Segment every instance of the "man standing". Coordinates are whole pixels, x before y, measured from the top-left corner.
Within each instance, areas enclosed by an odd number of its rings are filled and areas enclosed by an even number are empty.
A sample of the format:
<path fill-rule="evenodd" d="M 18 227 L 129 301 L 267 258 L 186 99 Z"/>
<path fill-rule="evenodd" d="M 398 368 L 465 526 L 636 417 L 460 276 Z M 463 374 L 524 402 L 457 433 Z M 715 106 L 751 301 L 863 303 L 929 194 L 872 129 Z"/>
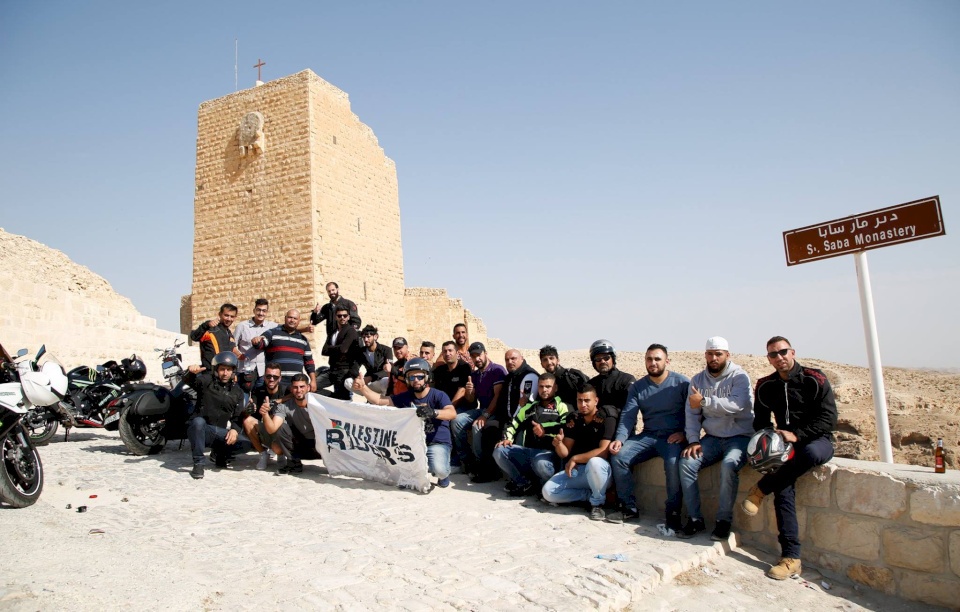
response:
<path fill-rule="evenodd" d="M 228 351 L 237 354 L 234 336 L 230 329 L 236 318 L 238 310 L 236 306 L 230 303 L 224 303 L 220 308 L 217 319 L 211 319 L 203 322 L 189 334 L 190 340 L 200 343 L 201 366 L 209 371 L 211 367 L 211 361 L 219 352 Z"/>
<path fill-rule="evenodd" d="M 273 431 L 265 431 L 262 417 L 264 409 L 271 414 L 276 405 L 287 393 L 287 385 L 281 383 L 281 370 L 280 365 L 274 362 L 265 364 L 265 372 L 262 378 L 262 384 L 254 385 L 250 393 L 250 399 L 243 417 L 242 424 L 244 432 L 255 450 L 261 454 L 255 469 L 265 470 L 269 459 L 269 449 L 274 440 Z"/>
<path fill-rule="evenodd" d="M 426 360 L 429 364 L 434 364 L 436 354 L 435 347 L 435 343 L 425 340 L 422 341 L 419 353 L 419 357 Z M 437 365 L 441 362 L 437 361 Z"/>
<path fill-rule="evenodd" d="M 364 366 L 366 371 L 364 378 L 365 383 L 372 389 L 381 394 L 385 392 L 392 367 L 393 358 L 391 348 L 378 343 L 378 329 L 372 325 L 367 324 L 361 332 L 362 340 L 364 344 L 360 360 L 360 365 Z"/>
<path fill-rule="evenodd" d="M 286 312 L 283 325 L 266 331 L 263 335 L 253 338 L 251 342 L 254 347 L 265 349 L 267 361 L 278 363 L 282 369 L 282 379 L 285 383 L 289 384 L 295 374 L 306 372 L 311 382 L 310 391 L 316 392 L 316 383 L 315 366 L 309 341 L 298 329 L 300 318 L 300 312 L 295 309 L 291 309 Z"/>
<path fill-rule="evenodd" d="M 431 364 L 420 358 L 413 358 L 404 366 L 404 375 L 408 390 L 398 394 L 385 397 L 375 393 L 363 384 L 362 379 L 357 378 L 354 383 L 354 390 L 364 395 L 369 403 L 382 406 L 392 406 L 400 408 L 412 407 L 416 409 L 416 414 L 425 420 L 428 467 L 429 471 L 438 478 L 438 486 L 442 488 L 449 486 L 451 440 L 449 422 L 455 418 L 456 412 L 447 395 L 441 391 L 430 387 Z"/>
<path fill-rule="evenodd" d="M 772 426 L 771 416 L 776 422 L 776 430 L 785 441 L 793 444 L 794 456 L 775 472 L 765 474 L 749 492 L 742 504 L 743 511 L 750 516 L 756 515 L 765 495 L 773 493 L 782 557 L 777 565 L 768 570 L 767 575 L 773 579 L 783 580 L 801 572 L 799 530 L 795 502 L 795 483 L 798 478 L 813 468 L 830 460 L 834 455 L 833 434 L 837 425 L 837 411 L 834 394 L 831 385 L 821 370 L 801 366 L 795 359 L 795 352 L 788 340 L 781 336 L 774 336 L 767 343 L 767 358 L 776 371 L 757 382 L 755 393 L 755 414 L 753 428 L 758 431 Z"/>
<path fill-rule="evenodd" d="M 339 295 L 339 287 L 337 283 L 332 281 L 327 283 L 326 290 L 329 299 L 328 303 L 321 306 L 318 302 L 310 316 L 310 320 L 311 324 L 316 325 L 326 320 L 326 336 L 329 337 L 337 328 L 336 313 L 335 308 L 342 306 L 346 307 L 349 314 L 349 322 L 355 329 L 359 329 L 361 321 L 356 304 L 350 300 Z"/>
<path fill-rule="evenodd" d="M 249 393 L 252 386 L 257 379 L 264 375 L 265 360 L 262 351 L 252 345 L 253 338 L 263 335 L 267 330 L 272 329 L 278 326 L 276 322 L 265 320 L 269 310 L 269 301 L 264 298 L 258 298 L 255 302 L 254 310 L 252 318 L 238 323 L 234 334 L 237 348 L 240 353 L 240 364 L 238 376 L 238 382 L 245 393 Z"/>
<path fill-rule="evenodd" d="M 303 459 L 323 459 L 316 447 L 315 431 L 307 409 L 309 385 L 307 377 L 301 373 L 292 377 L 290 390 L 292 398 L 270 410 L 263 407 L 260 409 L 264 428 L 274 441 L 274 448 L 278 455 L 282 454 L 286 459 L 286 464 L 278 470 L 280 474 L 298 474 L 303 472 Z"/>
<path fill-rule="evenodd" d="M 711 537 L 717 541 L 725 541 L 729 538 L 739 481 L 739 472 L 746 460 L 746 449 L 753 432 L 753 394 L 749 377 L 741 367 L 730 360 L 728 340 L 718 336 L 707 339 L 705 351 L 706 369 L 692 377 L 685 415 L 685 429 L 687 446 L 682 452 L 679 466 L 681 486 L 689 520 L 677 537 L 689 538 L 705 530 L 697 477 L 701 469 L 720 461 L 720 493 L 715 528 Z M 701 429 L 706 433 L 702 438 Z"/>
<path fill-rule="evenodd" d="M 460 407 L 465 401 L 467 383 L 470 379 L 471 368 L 459 359 L 454 341 L 445 341 L 441 348 L 442 364 L 434 367 L 433 378 L 433 387 L 446 393 L 451 400 L 451 404 L 456 408 Z M 433 363 L 428 358 L 428 363 Z"/>
<path fill-rule="evenodd" d="M 512 496 L 526 496 L 540 489 L 556 472 L 559 458 L 554 445 L 554 437 L 561 431 L 569 409 L 556 395 L 556 381 L 553 374 L 545 373 L 538 377 L 538 400 L 522 406 L 505 429 L 503 439 L 497 444 L 492 456 L 508 480 L 506 490 Z"/>
<path fill-rule="evenodd" d="M 243 392 L 234 382 L 238 359 L 231 351 L 221 351 L 211 361 L 212 370 L 201 373 L 203 367 L 192 365 L 183 379 L 197 391 L 196 408 L 187 425 L 187 436 L 191 444 L 193 467 L 190 474 L 193 479 L 202 479 L 204 475 L 204 451 L 206 447 L 212 447 L 211 457 L 218 467 L 225 467 L 233 452 L 246 452 L 250 446 L 249 441 L 240 438 L 243 404 Z"/>
<path fill-rule="evenodd" d="M 393 395 L 401 393 L 408 389 L 404 381 L 403 370 L 406 363 L 410 356 L 409 347 L 407 341 L 404 337 L 395 337 L 392 342 L 392 346 L 395 359 L 389 375 L 389 379 L 387 387 L 387 395 Z"/>
<path fill-rule="evenodd" d="M 337 328 L 328 338 L 322 349 L 322 354 L 329 357 L 330 377 L 333 388 L 333 398 L 349 401 L 352 399 L 352 383 L 347 383 L 348 379 L 356 378 L 359 374 L 359 350 L 357 330 L 350 324 L 350 312 L 347 306 L 342 304 L 336 306 L 335 310 L 337 323 Z"/>
<path fill-rule="evenodd" d="M 474 423 L 474 447 L 479 436 L 480 446 L 478 473 L 471 480 L 478 483 L 495 481 L 500 478 L 501 472 L 493 459 L 493 451 L 502 439 L 503 429 L 514 417 L 522 406 L 537 399 L 538 374 L 524 359 L 521 353 L 514 348 L 505 352 L 505 358 L 507 374 L 503 383 L 494 414 L 483 413 Z"/>
<path fill-rule="evenodd" d="M 569 503 L 590 500 L 590 520 L 602 520 L 606 517 L 603 508 L 607 490 L 612 482 L 612 470 L 608 461 L 609 453 L 608 448 L 616 432 L 617 420 L 599 408 L 596 390 L 587 382 L 577 394 L 578 412 L 572 430 L 561 430 L 553 440 L 554 449 L 565 464 L 564 469 L 556 474 L 543 486 L 542 493 L 545 500 L 552 503 Z"/>
<path fill-rule="evenodd" d="M 599 374 L 588 381 L 597 390 L 600 406 L 608 415 L 618 417 L 625 404 L 630 387 L 636 380 L 634 376 L 617 369 L 615 348 L 611 342 L 603 338 L 594 342 L 590 348 L 590 357 L 592 365 Z"/>
<path fill-rule="evenodd" d="M 541 365 L 545 371 L 554 375 L 557 383 L 557 394 L 567 405 L 572 406 L 577 405 L 577 394 L 581 387 L 588 382 L 587 376 L 579 370 L 571 368 L 567 369 L 559 364 L 559 356 L 556 347 L 547 345 L 540 349 L 539 354 Z"/>
<path fill-rule="evenodd" d="M 456 349 L 460 360 L 472 367 L 473 362 L 468 347 L 468 335 L 467 326 L 463 323 L 457 323 L 453 329 L 453 339 L 456 345 Z"/>
<path fill-rule="evenodd" d="M 494 414 L 507 370 L 489 360 L 485 347 L 481 342 L 474 342 L 468 348 L 475 368 L 465 386 L 465 395 L 463 403 L 457 409 L 458 414 L 451 427 L 456 451 L 465 473 L 477 473 L 477 467 L 481 452 L 480 446 L 481 438 L 479 431 L 474 431 L 472 447 L 468 438 L 472 427 L 479 419 L 488 417 Z"/>
<path fill-rule="evenodd" d="M 617 429 L 615 440 L 610 445 L 611 460 L 620 508 L 605 519 L 609 522 L 618 523 L 639 517 L 634 490 L 632 466 L 659 455 L 663 460 L 667 491 L 666 512 L 666 525 L 677 533 L 681 528 L 681 492 L 678 467 L 680 453 L 685 446 L 684 427 L 684 407 L 687 401 L 689 381 L 685 376 L 666 370 L 669 363 L 667 348 L 660 344 L 652 344 L 645 353 L 646 376 L 631 386 Z M 638 415 L 642 416 L 642 430 L 638 433 L 634 433 L 638 423 Z"/>

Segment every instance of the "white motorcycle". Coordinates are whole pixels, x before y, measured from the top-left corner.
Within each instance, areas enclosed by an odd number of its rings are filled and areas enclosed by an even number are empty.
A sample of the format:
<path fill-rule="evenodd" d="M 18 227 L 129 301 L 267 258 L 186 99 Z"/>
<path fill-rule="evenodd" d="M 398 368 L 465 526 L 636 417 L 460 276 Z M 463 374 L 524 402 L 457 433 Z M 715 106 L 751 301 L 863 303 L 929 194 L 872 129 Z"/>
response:
<path fill-rule="evenodd" d="M 27 349 L 21 349 L 13 360 L 0 348 L 1 361 L 0 368 L 0 501 L 19 508 L 31 505 L 37 501 L 43 488 L 43 472 L 40 457 L 21 423 L 24 416 L 34 406 L 45 406 L 58 405 L 67 390 L 68 379 L 61 365 L 52 357 L 38 368 L 39 359 L 46 353 L 43 345 L 33 360 L 21 360 L 27 353 Z"/>

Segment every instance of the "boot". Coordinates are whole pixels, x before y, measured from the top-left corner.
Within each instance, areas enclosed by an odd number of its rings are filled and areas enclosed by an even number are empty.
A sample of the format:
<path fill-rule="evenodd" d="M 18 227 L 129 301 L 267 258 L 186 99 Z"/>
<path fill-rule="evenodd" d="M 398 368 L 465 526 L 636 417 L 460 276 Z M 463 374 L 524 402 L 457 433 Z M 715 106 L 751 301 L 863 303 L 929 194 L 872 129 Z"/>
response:
<path fill-rule="evenodd" d="M 767 571 L 766 575 L 771 578 L 778 580 L 784 580 L 793 576 L 799 575 L 802 570 L 800 559 L 792 558 L 781 558 L 778 564 L 772 567 Z"/>
<path fill-rule="evenodd" d="M 749 490 L 748 495 L 742 503 L 742 511 L 749 516 L 755 516 L 758 512 L 765 494 L 755 485 Z"/>

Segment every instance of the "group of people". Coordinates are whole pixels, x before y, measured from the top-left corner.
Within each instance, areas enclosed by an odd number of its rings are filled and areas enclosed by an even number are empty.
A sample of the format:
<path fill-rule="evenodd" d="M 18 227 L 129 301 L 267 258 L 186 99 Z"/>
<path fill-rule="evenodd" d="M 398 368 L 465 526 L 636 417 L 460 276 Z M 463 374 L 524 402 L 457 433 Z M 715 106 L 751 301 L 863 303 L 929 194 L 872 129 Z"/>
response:
<path fill-rule="evenodd" d="M 697 477 L 706 466 L 720 463 L 719 503 L 711 538 L 726 541 L 732 530 L 740 471 L 747 461 L 748 443 L 756 431 L 771 429 L 793 448 L 793 457 L 764 474 L 740 506 L 745 515 L 756 515 L 765 496 L 773 494 L 782 558 L 767 574 L 782 580 L 800 572 L 800 547 L 794 484 L 801 475 L 832 458 L 837 412 L 832 388 L 821 371 L 798 364 L 790 341 L 778 335 L 766 342 L 767 358 L 775 371 L 752 385 L 748 374 L 730 359 L 728 340 L 718 336 L 706 340 L 704 369 L 690 379 L 671 370 L 667 346 L 652 343 L 645 352 L 646 375 L 639 379 L 618 369 L 614 344 L 598 339 L 588 352 L 595 376 L 561 365 L 557 348 L 547 345 L 538 352 L 543 373 L 538 373 L 516 349 L 506 350 L 503 366 L 493 362 L 482 342 L 469 343 L 466 325 L 458 323 L 436 356 L 436 344 L 425 340 L 414 357 L 405 338 L 394 338 L 389 349 L 379 343 L 378 329 L 361 323 L 356 304 L 340 295 L 336 282 L 326 286 L 329 302 L 310 311 L 309 322 L 302 325 L 299 310 L 288 310 L 281 325 L 267 321 L 269 303 L 257 299 L 252 317 L 231 330 L 238 308 L 226 303 L 215 320 L 206 321 L 190 334 L 201 347 L 201 365 L 188 368 L 199 397 L 189 430 L 194 462 L 192 477 L 203 478 L 205 448 L 212 447 L 211 458 L 222 467 L 238 452 L 259 451 L 258 469 L 266 469 L 273 451 L 284 473 L 303 472 L 302 459 L 319 459 L 313 428 L 306 410 L 308 392 L 349 400 L 357 393 L 376 406 L 413 407 L 424 421 L 428 466 L 440 489 L 449 486 L 451 472 L 469 474 L 473 483 L 506 479 L 505 491 L 512 496 L 538 495 L 545 503 L 585 505 L 592 520 L 621 523 L 639 518 L 632 468 L 654 456 L 662 458 L 666 485 L 665 524 L 679 538 L 691 538 L 706 530 Z M 321 353 L 328 357 L 328 370 L 316 369 L 306 334 L 325 321 L 327 334 Z M 680 520 L 685 505 L 687 522 Z"/>

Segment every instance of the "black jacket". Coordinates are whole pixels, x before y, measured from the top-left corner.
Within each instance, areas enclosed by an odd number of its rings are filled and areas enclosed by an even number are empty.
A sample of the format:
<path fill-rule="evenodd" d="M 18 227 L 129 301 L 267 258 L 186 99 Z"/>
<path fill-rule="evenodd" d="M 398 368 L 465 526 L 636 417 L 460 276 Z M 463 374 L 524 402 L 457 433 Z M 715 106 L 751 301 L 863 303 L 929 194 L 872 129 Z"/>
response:
<path fill-rule="evenodd" d="M 230 420 L 232 428 L 241 434 L 241 416 L 244 410 L 243 401 L 243 393 L 239 386 L 232 381 L 225 384 L 220 382 L 212 372 L 205 372 L 195 375 L 188 373 L 183 379 L 197 391 L 196 414 L 204 418 L 208 424 L 224 428 Z"/>
<path fill-rule="evenodd" d="M 598 375 L 589 380 L 589 383 L 597 389 L 598 397 L 598 405 L 604 409 L 608 415 L 618 418 L 626 402 L 629 389 L 636 380 L 635 376 L 619 370 L 614 367 L 607 375 Z"/>
<path fill-rule="evenodd" d="M 332 336 L 328 336 L 327 340 L 322 349 L 322 354 L 328 356 L 331 370 L 340 371 L 350 371 L 354 377 L 359 373 L 359 364 L 357 360 L 358 346 L 358 332 L 350 325 L 346 325 L 337 336 L 335 343 L 331 344 Z"/>
<path fill-rule="evenodd" d="M 338 306 L 346 306 L 350 314 L 349 324 L 358 330 L 362 322 L 356 304 L 350 300 L 340 296 L 335 303 L 328 302 L 321 307 L 319 313 L 311 311 L 310 318 L 311 324 L 316 325 L 323 321 L 326 321 L 326 335 L 328 338 L 337 330 L 337 323 L 335 315 L 334 304 Z"/>
<path fill-rule="evenodd" d="M 581 371 L 573 368 L 568 369 L 558 365 L 555 370 L 554 374 L 556 378 L 557 388 L 557 395 L 567 406 L 571 408 L 571 412 L 576 412 L 577 402 L 576 396 L 582 386 L 588 381 L 588 377 Z"/>
<path fill-rule="evenodd" d="M 189 335 L 190 339 L 200 344 L 201 365 L 209 371 L 211 367 L 211 361 L 219 352 L 232 351 L 236 346 L 233 334 L 228 327 L 218 324 L 212 327 L 209 325 L 209 321 L 205 320 L 194 330 Z"/>
<path fill-rule="evenodd" d="M 390 347 L 377 343 L 374 353 L 374 362 L 372 367 L 366 357 L 366 346 L 361 347 L 357 354 L 357 359 L 358 367 L 362 366 L 365 370 L 367 376 L 371 376 L 375 381 L 388 376 L 388 374 L 384 369 L 386 364 L 390 362 L 393 357 L 393 353 Z"/>
<path fill-rule="evenodd" d="M 798 443 L 804 444 L 821 437 L 829 437 L 832 441 L 837 425 L 837 409 L 834 395 L 831 385 L 821 370 L 804 367 L 796 362 L 786 381 L 780 378 L 777 372 L 758 380 L 755 389 L 754 420 L 753 424 L 755 431 L 772 426 L 771 418 L 776 418 L 777 428 L 793 432 L 797 437 Z"/>
<path fill-rule="evenodd" d="M 525 392 L 528 397 L 527 402 L 532 401 L 537 392 L 536 382 L 531 390 L 520 390 L 522 379 L 529 374 L 537 375 L 536 371 L 525 361 L 513 372 L 508 372 L 503 382 L 494 417 L 505 428 L 519 408 L 518 404 L 521 394 Z"/>

